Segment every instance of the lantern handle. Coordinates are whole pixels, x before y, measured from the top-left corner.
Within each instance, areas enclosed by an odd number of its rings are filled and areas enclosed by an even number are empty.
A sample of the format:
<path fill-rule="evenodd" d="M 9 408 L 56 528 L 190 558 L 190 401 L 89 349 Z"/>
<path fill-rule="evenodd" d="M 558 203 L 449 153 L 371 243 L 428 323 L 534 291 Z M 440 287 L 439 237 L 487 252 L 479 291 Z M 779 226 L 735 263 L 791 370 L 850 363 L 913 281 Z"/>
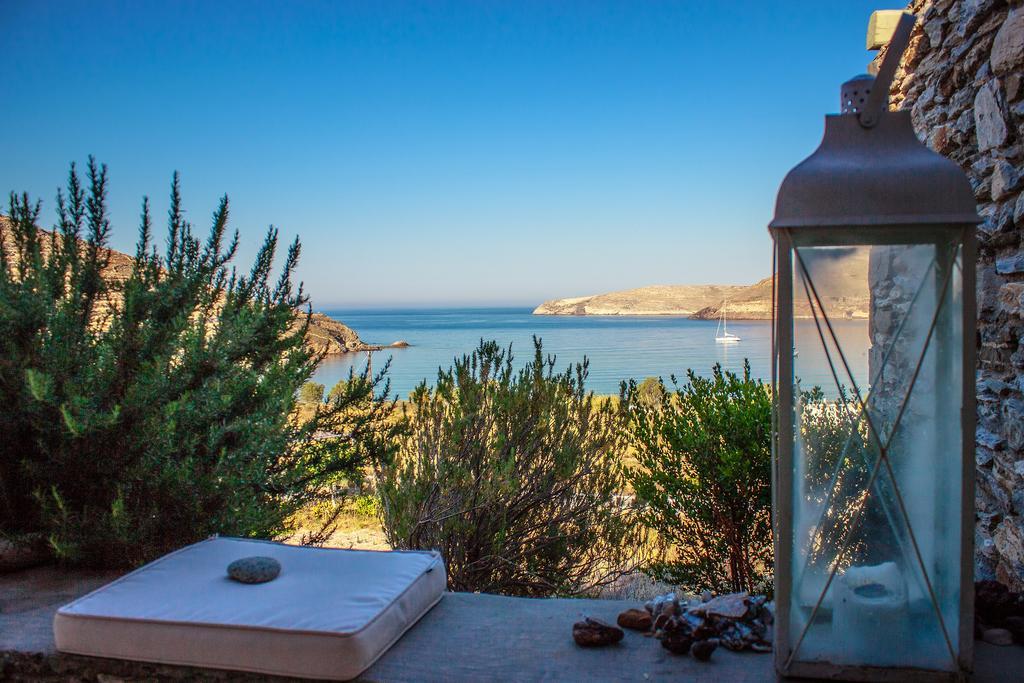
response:
<path fill-rule="evenodd" d="M 909 43 L 910 37 L 917 18 L 913 15 L 905 12 L 901 16 L 887 47 L 886 52 L 865 105 L 858 116 L 860 125 L 865 128 L 871 128 L 878 124 L 882 113 L 887 110 L 891 85 L 901 58 Z"/>

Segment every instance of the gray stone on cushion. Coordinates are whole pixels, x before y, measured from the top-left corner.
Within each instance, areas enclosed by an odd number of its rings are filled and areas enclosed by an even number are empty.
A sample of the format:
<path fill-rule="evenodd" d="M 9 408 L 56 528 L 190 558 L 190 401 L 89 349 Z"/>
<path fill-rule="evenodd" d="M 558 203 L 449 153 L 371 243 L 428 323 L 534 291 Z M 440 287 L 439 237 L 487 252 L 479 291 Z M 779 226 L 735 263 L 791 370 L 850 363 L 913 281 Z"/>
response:
<path fill-rule="evenodd" d="M 278 576 L 281 570 L 281 564 L 274 558 L 262 556 L 254 556 L 238 559 L 228 565 L 227 572 L 230 578 L 241 583 L 252 584 L 264 583 L 272 580 Z"/>

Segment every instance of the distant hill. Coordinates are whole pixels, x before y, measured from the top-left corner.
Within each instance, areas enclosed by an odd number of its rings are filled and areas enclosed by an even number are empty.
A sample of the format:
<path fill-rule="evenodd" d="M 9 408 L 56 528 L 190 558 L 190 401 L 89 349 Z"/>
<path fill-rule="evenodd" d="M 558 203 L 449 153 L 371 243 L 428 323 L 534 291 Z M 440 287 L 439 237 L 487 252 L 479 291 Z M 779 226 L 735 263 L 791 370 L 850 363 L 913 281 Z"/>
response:
<path fill-rule="evenodd" d="M 871 295 L 868 290 L 868 250 L 864 249 L 836 249 L 805 251 L 803 257 L 828 316 L 832 319 L 868 319 Z M 727 311 L 729 319 L 770 319 L 772 315 L 772 278 L 765 278 L 728 298 Z M 794 281 L 794 318 L 811 318 L 812 314 L 804 286 L 799 278 Z M 700 319 L 717 319 L 720 314 L 722 301 L 695 313 L 692 317 Z"/>
<path fill-rule="evenodd" d="M 691 315 L 707 307 L 716 305 L 743 290 L 744 286 L 718 285 L 657 285 L 596 295 L 553 300 L 543 303 L 532 312 L 537 315 Z"/>
<path fill-rule="evenodd" d="M 324 314 L 313 312 L 306 338 L 306 345 L 315 353 L 324 353 L 330 355 L 352 352 L 380 350 L 385 346 L 365 344 L 354 330 Z M 133 257 L 112 249 L 105 252 L 109 258 L 108 263 L 102 274 L 104 279 L 116 285 L 123 283 L 130 277 L 134 261 Z M 103 318 L 112 306 L 117 306 L 121 301 L 116 287 L 107 301 L 100 301 L 97 307 L 97 318 Z M 6 236 L 9 229 L 9 218 L 0 214 L 0 235 Z M 5 239 L 0 242 L 0 246 L 11 259 L 14 255 L 10 243 Z M 305 314 L 301 311 L 296 313 L 295 326 L 301 324 Z M 48 235 L 43 243 L 44 257 L 47 253 Z M 394 347 L 408 345 L 404 342 L 395 342 Z"/>
<path fill-rule="evenodd" d="M 742 288 L 727 300 L 728 307 L 727 311 L 729 319 L 772 319 L 772 278 L 769 277 Z M 725 300 L 721 300 L 694 313 L 691 317 L 698 319 L 717 319 L 720 314 L 721 308 Z"/>
<path fill-rule="evenodd" d="M 543 303 L 533 311 L 538 315 L 684 315 L 698 319 L 717 319 L 725 303 L 729 319 L 768 320 L 772 315 L 772 281 L 770 277 L 748 286 L 714 285 L 676 285 L 644 287 L 598 295 L 554 300 Z M 804 260 L 810 270 L 827 313 L 833 319 L 867 319 L 870 299 L 867 287 L 868 251 L 864 249 L 825 249 L 813 252 L 803 252 Z M 811 318 L 811 309 L 799 278 L 795 283 L 794 316 L 800 318 Z"/>

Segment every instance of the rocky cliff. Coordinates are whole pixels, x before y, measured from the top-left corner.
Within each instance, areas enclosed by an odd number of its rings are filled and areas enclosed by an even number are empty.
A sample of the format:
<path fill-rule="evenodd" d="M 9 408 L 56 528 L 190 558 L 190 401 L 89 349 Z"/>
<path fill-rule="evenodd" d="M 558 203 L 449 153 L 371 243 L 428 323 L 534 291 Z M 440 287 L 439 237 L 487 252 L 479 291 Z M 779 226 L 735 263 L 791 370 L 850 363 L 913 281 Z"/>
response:
<path fill-rule="evenodd" d="M 380 350 L 383 346 L 375 345 L 369 345 L 363 342 L 355 331 L 346 325 L 322 313 L 315 312 L 311 314 L 309 329 L 306 336 L 306 344 L 314 353 L 332 355 L 360 351 Z M 296 324 L 301 324 L 302 317 L 298 316 Z"/>
<path fill-rule="evenodd" d="M 958 163 L 970 178 L 983 222 L 978 229 L 978 399 L 975 579 L 995 578 L 1016 590 L 1024 590 L 1024 342 L 1024 94 L 1024 4 L 1019 0 L 914 0 L 907 9 L 920 18 L 892 90 L 893 102 L 901 109 L 910 109 L 917 135 L 935 150 Z"/>
<path fill-rule="evenodd" d="M 102 273 L 103 278 L 116 286 L 122 284 L 130 277 L 134 262 L 133 257 L 114 250 L 103 250 L 108 262 Z M 10 229 L 9 218 L 0 214 L 0 247 L 11 264 L 16 264 L 19 257 L 14 251 L 13 243 L 8 237 Z M 96 309 L 96 319 L 103 319 L 110 308 L 121 301 L 115 290 L 109 298 L 97 300 Z M 44 258 L 48 257 L 50 253 L 50 236 L 47 232 L 46 238 L 41 241 L 40 249 Z M 61 239 L 59 234 L 56 239 Z"/>

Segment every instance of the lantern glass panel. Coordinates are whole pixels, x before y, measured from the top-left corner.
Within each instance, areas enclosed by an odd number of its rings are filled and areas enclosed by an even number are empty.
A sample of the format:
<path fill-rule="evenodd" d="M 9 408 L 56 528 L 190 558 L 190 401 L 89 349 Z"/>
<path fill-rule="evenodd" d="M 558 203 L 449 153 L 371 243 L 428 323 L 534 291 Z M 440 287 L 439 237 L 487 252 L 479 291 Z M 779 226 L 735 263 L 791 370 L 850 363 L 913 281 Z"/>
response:
<path fill-rule="evenodd" d="M 822 661 L 845 665 L 904 666 L 956 671 L 959 625 L 961 479 L 962 303 L 959 229 L 900 233 L 903 243 L 873 238 L 869 231 L 829 231 L 827 240 L 795 236 L 793 257 L 794 411 L 792 587 L 789 624 L 795 661 Z"/>

